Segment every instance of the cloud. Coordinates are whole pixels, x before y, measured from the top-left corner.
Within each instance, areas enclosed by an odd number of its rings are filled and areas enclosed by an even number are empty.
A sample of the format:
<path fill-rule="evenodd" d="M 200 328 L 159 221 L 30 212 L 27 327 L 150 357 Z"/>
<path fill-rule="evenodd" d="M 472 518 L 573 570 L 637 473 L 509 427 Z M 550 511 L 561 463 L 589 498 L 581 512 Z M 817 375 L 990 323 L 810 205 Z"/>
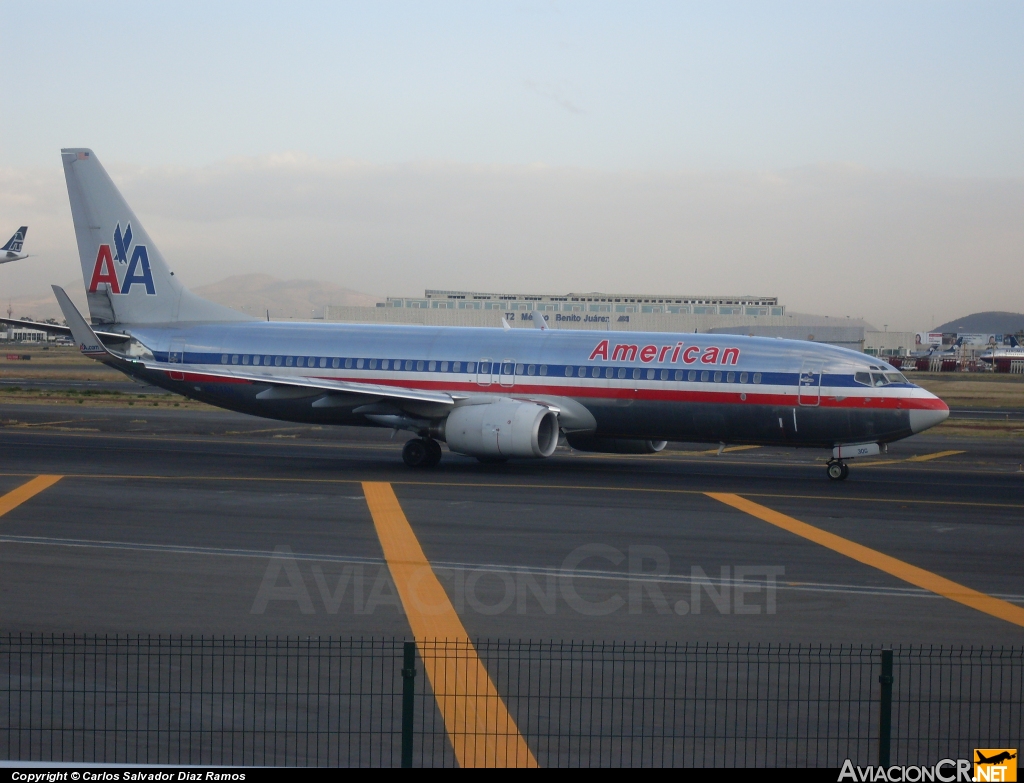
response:
<path fill-rule="evenodd" d="M 1024 249 L 1024 180 L 941 178 L 836 165 L 767 172 L 609 172 L 575 168 L 422 162 L 386 166 L 289 154 L 227 160 L 207 167 L 140 167 L 106 163 L 134 209 L 184 282 L 197 286 L 237 274 L 262 273 L 285 279 L 321 279 L 374 295 L 416 295 L 426 288 L 559 292 L 588 290 L 777 296 L 794 311 L 863 317 L 893 329 L 919 329 L 978 310 L 1020 311 L 1019 282 Z M 0 169 L 0 210 L 12 227 L 30 225 L 28 249 L 39 258 L 0 267 L 0 275 L 9 296 L 45 290 L 46 283 L 68 281 L 80 272 L 61 170 Z"/>
<path fill-rule="evenodd" d="M 570 113 L 579 115 L 586 114 L 586 111 L 569 100 L 565 97 L 562 89 L 556 85 L 541 83 L 526 79 L 524 83 L 527 89 L 543 97 L 554 101 L 556 104 Z"/>

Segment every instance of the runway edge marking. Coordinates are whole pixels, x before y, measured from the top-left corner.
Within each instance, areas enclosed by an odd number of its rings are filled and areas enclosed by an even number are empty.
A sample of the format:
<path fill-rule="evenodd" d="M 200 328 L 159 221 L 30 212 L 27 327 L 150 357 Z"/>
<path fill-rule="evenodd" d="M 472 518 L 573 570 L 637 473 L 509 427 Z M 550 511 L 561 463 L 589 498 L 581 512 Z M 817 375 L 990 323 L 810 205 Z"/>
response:
<path fill-rule="evenodd" d="M 1016 625 L 1024 627 L 1024 609 L 957 583 L 933 573 L 837 535 L 833 534 L 731 493 L 706 493 L 709 497 L 780 528 L 896 577 L 902 580 L 989 615 Z"/>
<path fill-rule="evenodd" d="M 36 477 L 15 489 L 0 497 L 0 517 L 16 508 L 33 497 L 57 483 L 64 476 L 44 474 Z"/>
<path fill-rule="evenodd" d="M 538 766 L 536 759 L 526 743 L 470 639 L 466 630 L 426 557 L 389 482 L 362 482 L 363 491 L 391 574 L 395 583 L 440 710 L 455 754 L 461 767 Z M 444 645 L 433 645 L 434 640 L 459 642 L 453 656 L 444 655 Z"/>

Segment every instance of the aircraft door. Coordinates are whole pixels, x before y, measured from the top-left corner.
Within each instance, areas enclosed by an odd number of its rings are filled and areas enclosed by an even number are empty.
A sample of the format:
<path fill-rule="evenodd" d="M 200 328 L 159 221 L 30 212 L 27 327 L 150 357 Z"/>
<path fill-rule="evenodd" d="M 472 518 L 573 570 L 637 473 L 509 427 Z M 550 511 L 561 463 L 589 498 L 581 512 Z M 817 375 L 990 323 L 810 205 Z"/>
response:
<path fill-rule="evenodd" d="M 477 368 L 478 369 L 477 378 L 478 385 L 485 386 L 489 386 L 491 383 L 492 361 L 488 358 L 483 358 L 479 360 Z"/>
<path fill-rule="evenodd" d="M 184 363 L 185 349 L 185 345 L 184 338 L 176 337 L 171 340 L 168 352 L 168 363 L 174 363 L 179 364 Z"/>
<path fill-rule="evenodd" d="M 502 361 L 500 368 L 501 372 L 500 377 L 500 384 L 504 387 L 512 387 L 515 382 L 515 360 L 507 358 Z"/>
<path fill-rule="evenodd" d="M 810 361 L 803 362 L 798 382 L 798 404 L 802 406 L 818 406 L 820 402 L 820 390 L 822 379 L 822 362 Z"/>

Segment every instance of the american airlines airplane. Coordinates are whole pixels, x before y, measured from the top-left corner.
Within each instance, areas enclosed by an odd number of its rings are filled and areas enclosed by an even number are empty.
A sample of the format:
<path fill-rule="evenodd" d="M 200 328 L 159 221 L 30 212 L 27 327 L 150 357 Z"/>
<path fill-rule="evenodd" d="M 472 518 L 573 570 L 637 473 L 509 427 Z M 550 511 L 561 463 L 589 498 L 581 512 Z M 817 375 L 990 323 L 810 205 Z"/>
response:
<path fill-rule="evenodd" d="M 22 251 L 24 241 L 27 234 L 27 226 L 21 226 L 15 233 L 6 244 L 0 247 L 0 264 L 7 263 L 28 258 L 29 254 L 23 254 Z"/>
<path fill-rule="evenodd" d="M 616 453 L 655 453 L 670 440 L 732 444 L 783 445 L 831 450 L 828 477 L 846 479 L 848 458 L 878 454 L 885 444 L 920 432 L 947 419 L 948 406 L 882 361 L 850 350 L 809 342 L 725 335 L 560 330 L 516 329 L 260 321 L 200 298 L 185 289 L 90 149 L 64 149 L 62 156 L 92 324 L 81 315 L 61 287 L 53 288 L 80 351 L 135 378 L 225 409 L 294 422 L 382 427 L 413 432 L 402 453 L 410 467 L 433 467 L 442 459 L 441 440 L 450 450 L 488 462 L 552 456 L 561 436 L 576 450 Z"/>

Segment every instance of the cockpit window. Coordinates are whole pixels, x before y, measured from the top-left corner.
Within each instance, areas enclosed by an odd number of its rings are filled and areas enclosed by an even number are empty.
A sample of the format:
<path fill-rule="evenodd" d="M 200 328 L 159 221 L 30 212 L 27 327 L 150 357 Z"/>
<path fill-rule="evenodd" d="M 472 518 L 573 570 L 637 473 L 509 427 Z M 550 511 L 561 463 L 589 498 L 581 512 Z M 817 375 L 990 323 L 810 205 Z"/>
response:
<path fill-rule="evenodd" d="M 890 382 L 883 373 L 871 373 L 872 386 L 879 387 L 884 386 L 889 384 Z"/>
<path fill-rule="evenodd" d="M 855 382 L 866 385 L 871 386 L 871 378 L 870 373 L 866 372 L 856 372 L 854 378 Z"/>
<path fill-rule="evenodd" d="M 910 382 L 899 372 L 888 372 L 884 374 L 890 383 L 906 384 Z"/>

